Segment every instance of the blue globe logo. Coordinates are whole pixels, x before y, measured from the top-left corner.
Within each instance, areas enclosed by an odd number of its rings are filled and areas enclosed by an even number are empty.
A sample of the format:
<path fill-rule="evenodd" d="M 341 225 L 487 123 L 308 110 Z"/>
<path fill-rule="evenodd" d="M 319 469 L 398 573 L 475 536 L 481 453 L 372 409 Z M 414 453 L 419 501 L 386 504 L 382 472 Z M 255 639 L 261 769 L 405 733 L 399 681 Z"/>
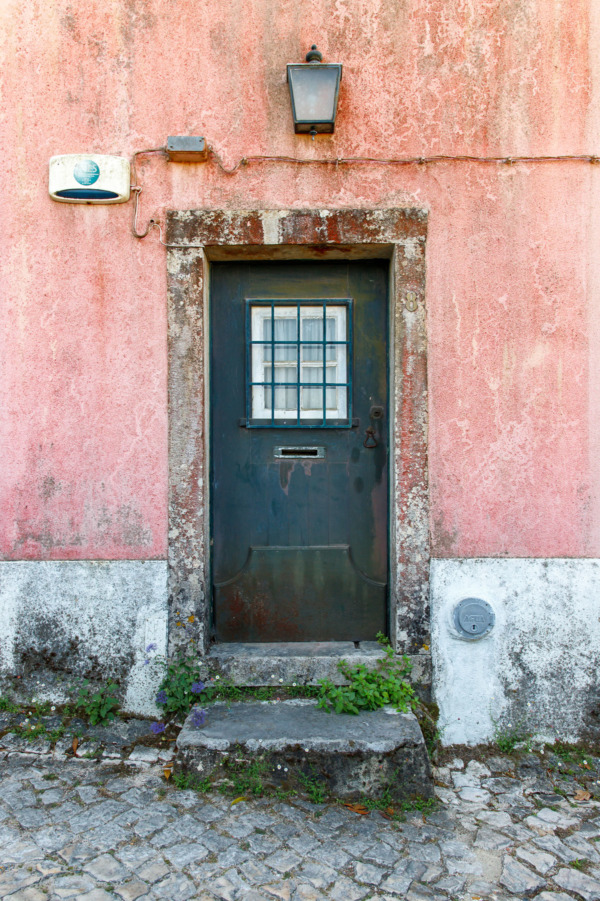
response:
<path fill-rule="evenodd" d="M 100 173 L 100 168 L 93 160 L 87 159 L 78 162 L 75 166 L 73 171 L 73 175 L 76 181 L 82 185 L 92 185 L 98 180 Z"/>

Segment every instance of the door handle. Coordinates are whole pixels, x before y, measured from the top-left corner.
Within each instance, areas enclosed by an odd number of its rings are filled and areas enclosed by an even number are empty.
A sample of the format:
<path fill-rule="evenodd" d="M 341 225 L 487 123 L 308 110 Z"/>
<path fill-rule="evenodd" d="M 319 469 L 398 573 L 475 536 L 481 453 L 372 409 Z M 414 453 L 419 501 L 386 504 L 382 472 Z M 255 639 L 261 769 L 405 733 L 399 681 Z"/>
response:
<path fill-rule="evenodd" d="M 384 407 L 379 405 L 372 405 L 369 412 L 369 416 L 372 424 L 365 430 L 365 440 L 363 444 L 364 448 L 371 449 L 377 447 L 378 443 L 375 434 L 375 428 L 373 423 L 382 420 L 384 416 Z"/>
<path fill-rule="evenodd" d="M 375 431 L 374 427 L 370 426 L 365 431 L 366 437 L 363 446 L 368 449 L 374 448 L 378 446 L 378 443 L 375 437 Z"/>

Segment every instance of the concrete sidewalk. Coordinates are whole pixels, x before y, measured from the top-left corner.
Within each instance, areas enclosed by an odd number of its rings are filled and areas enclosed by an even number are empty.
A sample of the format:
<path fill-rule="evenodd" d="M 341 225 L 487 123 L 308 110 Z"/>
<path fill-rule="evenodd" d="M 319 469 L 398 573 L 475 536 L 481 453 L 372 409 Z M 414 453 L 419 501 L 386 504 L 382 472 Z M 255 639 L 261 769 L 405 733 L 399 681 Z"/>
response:
<path fill-rule="evenodd" d="M 541 901 L 600 900 L 600 804 L 594 800 L 577 800 L 586 789 L 598 790 L 600 760 L 549 753 L 470 759 L 471 751 L 436 769 L 438 805 L 432 812 L 407 812 L 403 821 L 385 818 L 378 810 L 364 816 L 338 804 L 316 805 L 300 800 L 253 799 L 235 802 L 217 792 L 206 795 L 180 790 L 164 779 L 159 763 L 118 763 L 108 760 L 60 760 L 13 751 L 0 760 L 0 897 L 20 901 L 137 899 L 252 901 L 358 901 L 369 898 L 407 899 L 414 901 L 487 898 L 498 899 L 537 897 Z"/>

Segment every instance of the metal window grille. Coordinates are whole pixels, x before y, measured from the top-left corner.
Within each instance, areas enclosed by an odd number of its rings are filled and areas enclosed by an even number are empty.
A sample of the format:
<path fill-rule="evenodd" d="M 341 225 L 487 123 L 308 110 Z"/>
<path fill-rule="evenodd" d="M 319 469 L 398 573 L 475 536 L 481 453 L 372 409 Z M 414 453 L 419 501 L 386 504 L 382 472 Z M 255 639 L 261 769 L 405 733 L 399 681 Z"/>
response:
<path fill-rule="evenodd" d="M 246 311 L 247 360 L 246 365 L 246 423 L 248 427 L 265 428 L 349 428 L 352 421 L 352 299 L 323 300 L 248 300 Z"/>

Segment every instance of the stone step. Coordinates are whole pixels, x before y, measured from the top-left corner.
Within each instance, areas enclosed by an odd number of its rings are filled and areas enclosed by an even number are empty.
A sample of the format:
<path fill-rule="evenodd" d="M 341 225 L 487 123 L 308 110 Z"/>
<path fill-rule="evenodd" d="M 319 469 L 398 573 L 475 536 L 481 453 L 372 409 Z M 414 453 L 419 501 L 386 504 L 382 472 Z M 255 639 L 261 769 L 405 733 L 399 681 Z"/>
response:
<path fill-rule="evenodd" d="M 335 684 L 346 684 L 337 667 L 341 659 L 345 660 L 351 665 L 362 664 L 372 669 L 385 655 L 381 645 L 374 641 L 355 642 L 290 642 L 268 643 L 228 643 L 211 645 L 207 656 L 204 660 L 208 673 L 218 673 L 229 682 L 236 685 L 257 686 L 298 683 L 305 684 L 318 684 L 321 679 L 327 679 Z M 430 655 L 411 655 L 412 670 L 410 678 L 417 688 L 418 694 L 428 701 L 431 681 L 431 660 Z"/>
<path fill-rule="evenodd" d="M 187 718 L 177 740 L 178 759 L 185 769 L 217 785 L 229 780 L 238 784 L 251 773 L 265 788 L 296 791 L 311 796 L 310 786 L 319 786 L 329 796 L 346 799 L 379 798 L 387 792 L 391 800 L 406 800 L 433 797 L 432 773 L 421 729 L 414 714 L 399 714 L 392 708 L 384 708 L 357 715 L 328 713 L 318 708 L 315 701 L 302 699 L 289 701 L 217 703 L 208 707 L 205 725 L 194 725 L 194 710 Z"/>

